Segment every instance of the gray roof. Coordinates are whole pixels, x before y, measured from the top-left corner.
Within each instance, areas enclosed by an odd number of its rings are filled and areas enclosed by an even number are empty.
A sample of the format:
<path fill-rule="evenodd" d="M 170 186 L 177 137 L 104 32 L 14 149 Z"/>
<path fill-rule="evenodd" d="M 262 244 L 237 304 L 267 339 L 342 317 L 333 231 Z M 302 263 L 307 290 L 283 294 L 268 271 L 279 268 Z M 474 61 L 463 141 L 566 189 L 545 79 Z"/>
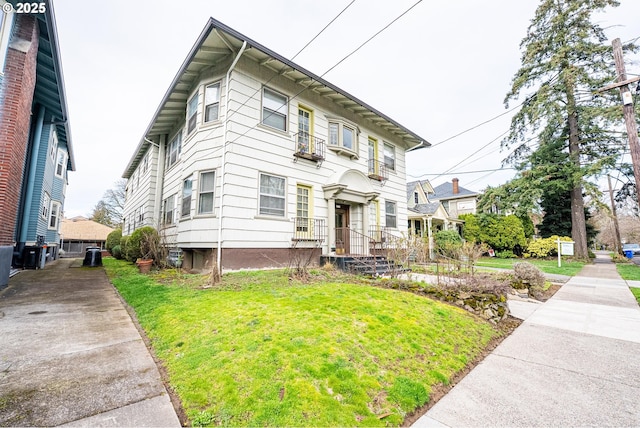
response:
<path fill-rule="evenodd" d="M 454 194 L 453 191 L 453 182 L 446 182 L 433 188 L 435 192 L 430 198 L 432 200 L 440 200 L 455 199 L 467 197 L 477 196 L 479 193 L 466 189 L 461 186 L 458 186 L 458 193 Z"/>
<path fill-rule="evenodd" d="M 415 187 L 418 186 L 422 187 L 423 184 L 428 182 L 428 180 L 418 180 L 416 181 L 408 182 L 406 186 L 407 197 L 407 201 L 409 201 L 413 198 L 414 190 L 415 192 Z"/>
<path fill-rule="evenodd" d="M 422 204 L 418 204 L 408 210 L 413 211 L 422 214 L 430 215 L 435 214 L 438 208 L 441 204 L 440 202 L 430 202 L 432 203 Z"/>

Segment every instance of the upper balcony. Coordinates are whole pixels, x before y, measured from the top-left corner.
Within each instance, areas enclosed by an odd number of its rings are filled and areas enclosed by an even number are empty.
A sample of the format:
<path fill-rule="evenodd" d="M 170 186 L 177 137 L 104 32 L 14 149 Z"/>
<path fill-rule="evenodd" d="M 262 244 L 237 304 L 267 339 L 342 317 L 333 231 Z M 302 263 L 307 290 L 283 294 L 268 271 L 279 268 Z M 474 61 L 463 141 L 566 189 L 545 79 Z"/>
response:
<path fill-rule="evenodd" d="M 387 181 L 389 177 L 387 167 L 384 162 L 381 162 L 371 158 L 368 162 L 368 177 L 375 180 L 379 181 L 383 183 Z"/>
<path fill-rule="evenodd" d="M 294 162 L 299 158 L 301 158 L 317 162 L 319 168 L 325 157 L 325 141 L 306 132 L 299 132 L 294 135 L 295 143 Z"/>

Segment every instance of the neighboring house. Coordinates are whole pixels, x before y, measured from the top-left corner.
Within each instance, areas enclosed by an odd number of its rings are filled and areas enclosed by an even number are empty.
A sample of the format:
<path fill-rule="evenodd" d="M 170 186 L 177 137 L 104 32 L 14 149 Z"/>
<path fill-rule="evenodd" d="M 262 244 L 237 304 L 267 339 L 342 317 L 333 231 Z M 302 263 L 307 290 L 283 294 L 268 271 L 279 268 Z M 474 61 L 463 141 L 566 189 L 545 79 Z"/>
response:
<path fill-rule="evenodd" d="M 429 199 L 434 202 L 441 202 L 449 214 L 451 218 L 457 219 L 464 214 L 476 214 L 477 199 L 481 194 L 468 190 L 459 185 L 459 180 L 455 178 L 450 182 L 444 183 L 434 188 L 434 193 Z"/>
<path fill-rule="evenodd" d="M 183 267 L 203 268 L 216 261 L 224 268 L 284 266 L 291 260 L 293 248 L 314 248 L 317 254 L 364 255 L 370 252 L 369 243 L 384 233 L 399 235 L 407 231 L 405 152 L 430 145 L 424 139 L 348 93 L 214 19 L 210 19 L 171 84 L 124 172 L 127 183 L 123 235 L 129 235 L 140 226 L 151 225 L 160 229 L 164 241 L 183 252 Z"/>
<path fill-rule="evenodd" d="M 57 258 L 60 220 L 62 216 L 68 171 L 75 170 L 68 119 L 63 75 L 61 67 L 57 33 L 52 2 L 47 0 L 36 3 L 38 13 L 24 13 L 6 12 L 10 8 L 5 0 L 0 0 L 0 96 L 0 162 L 0 287 L 7 284 L 11 266 L 23 266 L 27 251 L 34 255 L 33 247 L 37 247 L 39 268 L 46 259 Z"/>
<path fill-rule="evenodd" d="M 410 236 L 424 237 L 428 237 L 430 258 L 433 258 L 434 239 L 434 235 L 437 231 L 455 229 L 459 231 L 462 221 L 451 217 L 441 202 L 432 198 L 436 192 L 428 180 L 407 182 L 406 192 L 408 211 L 408 226 Z"/>
<path fill-rule="evenodd" d="M 115 229 L 80 216 L 69 219 L 63 218 L 61 224 L 61 247 L 64 251 L 66 257 L 75 256 L 83 256 L 87 247 L 97 247 L 104 250 L 107 236 Z"/>

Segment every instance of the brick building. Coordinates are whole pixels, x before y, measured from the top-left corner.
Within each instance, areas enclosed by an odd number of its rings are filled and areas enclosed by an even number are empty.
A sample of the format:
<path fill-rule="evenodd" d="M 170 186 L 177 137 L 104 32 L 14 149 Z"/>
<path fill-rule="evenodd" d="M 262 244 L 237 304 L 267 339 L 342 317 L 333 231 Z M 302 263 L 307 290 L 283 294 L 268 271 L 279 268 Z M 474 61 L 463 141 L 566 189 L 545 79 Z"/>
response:
<path fill-rule="evenodd" d="M 68 172 L 75 169 L 70 135 L 66 101 L 53 6 L 50 0 L 38 3 L 40 13 L 25 13 L 7 12 L 8 8 L 6 0 L 0 0 L 0 126 L 0 287 L 7 284 L 11 267 L 25 265 L 25 249 L 37 247 L 40 261 L 56 258 L 59 241 L 59 227 L 64 200 Z"/>

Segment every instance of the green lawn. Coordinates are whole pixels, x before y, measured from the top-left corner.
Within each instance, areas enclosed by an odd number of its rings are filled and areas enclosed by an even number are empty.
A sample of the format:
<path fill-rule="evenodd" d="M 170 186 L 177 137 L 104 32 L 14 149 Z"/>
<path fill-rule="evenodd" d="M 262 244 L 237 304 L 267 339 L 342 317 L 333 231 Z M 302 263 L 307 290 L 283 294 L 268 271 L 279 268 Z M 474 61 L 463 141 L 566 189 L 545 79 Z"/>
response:
<path fill-rule="evenodd" d="M 640 266 L 636 265 L 632 263 L 617 263 L 616 266 L 618 272 L 623 279 L 627 280 L 631 280 L 640 281 Z"/>
<path fill-rule="evenodd" d="M 562 260 L 561 267 L 558 267 L 557 259 L 550 260 L 538 259 L 533 259 L 529 258 L 525 259 L 502 259 L 494 257 L 482 257 L 476 264 L 477 267 L 486 267 L 507 269 L 511 269 L 515 263 L 524 261 L 533 264 L 545 273 L 572 276 L 576 275 L 581 270 L 585 263 L 574 261 Z"/>
<path fill-rule="evenodd" d="M 458 308 L 405 292 L 378 288 L 362 283 L 330 282 L 337 280 L 321 270 L 315 273 L 326 278 L 305 284 L 289 280 L 283 271 L 243 272 L 225 275 L 221 286 L 203 289 L 204 281 L 202 276 L 177 274 L 173 271 L 147 276 L 138 274 L 134 265 L 105 257 L 104 264 L 108 275 L 121 294 L 134 309 L 157 354 L 168 370 L 170 384 L 179 396 L 192 425 L 296 426 L 399 426 L 405 415 L 428 401 L 432 386 L 448 382 L 453 376 L 479 355 L 491 339 L 501 334 L 490 325 Z"/>

